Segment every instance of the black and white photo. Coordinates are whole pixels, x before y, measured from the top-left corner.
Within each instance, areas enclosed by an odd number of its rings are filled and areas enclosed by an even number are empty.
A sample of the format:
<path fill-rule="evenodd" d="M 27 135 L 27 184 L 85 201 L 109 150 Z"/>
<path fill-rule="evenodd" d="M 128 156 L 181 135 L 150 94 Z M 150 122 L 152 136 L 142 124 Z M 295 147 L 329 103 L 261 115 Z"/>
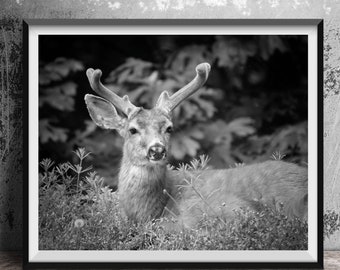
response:
<path fill-rule="evenodd" d="M 26 231 L 27 264 L 36 267 L 51 263 L 62 264 L 86 263 L 111 266 L 131 266 L 136 263 L 209 265 L 230 267 L 234 265 L 317 267 L 322 259 L 322 139 L 322 21 L 316 20 L 189 20 L 172 21 L 124 20 L 65 21 L 33 20 L 25 23 L 28 123 L 26 152 L 28 180 L 26 187 L 27 210 Z"/>

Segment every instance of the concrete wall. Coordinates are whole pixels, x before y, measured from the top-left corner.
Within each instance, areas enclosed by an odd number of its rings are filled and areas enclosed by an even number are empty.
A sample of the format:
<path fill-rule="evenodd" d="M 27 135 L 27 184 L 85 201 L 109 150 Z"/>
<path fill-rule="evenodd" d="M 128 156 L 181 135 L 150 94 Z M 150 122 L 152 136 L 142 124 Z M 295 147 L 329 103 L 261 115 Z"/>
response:
<path fill-rule="evenodd" d="M 318 18 L 325 18 L 325 24 L 325 85 L 327 89 L 340 91 L 340 0 L 334 0 L 323 1 L 317 0 L 190 0 L 127 0 L 123 1 L 107 0 L 82 0 L 78 1 L 58 0 L 38 0 L 34 1 L 26 0 L 0 0 L 0 57 L 1 61 L 0 78 L 1 93 L 0 98 L 0 137 L 3 142 L 0 149 L 0 250 L 18 250 L 22 248 L 22 155 L 21 151 L 22 143 L 22 120 L 21 99 L 22 87 L 20 80 L 22 73 L 21 49 L 22 45 L 21 34 L 21 18 L 27 18 L 174 18 Z M 339 95 L 325 98 L 325 193 L 325 209 L 333 209 L 340 212 L 340 164 L 338 160 L 340 156 L 340 146 L 339 142 L 340 126 Z M 340 250 L 340 233 L 325 241 L 325 249 Z"/>

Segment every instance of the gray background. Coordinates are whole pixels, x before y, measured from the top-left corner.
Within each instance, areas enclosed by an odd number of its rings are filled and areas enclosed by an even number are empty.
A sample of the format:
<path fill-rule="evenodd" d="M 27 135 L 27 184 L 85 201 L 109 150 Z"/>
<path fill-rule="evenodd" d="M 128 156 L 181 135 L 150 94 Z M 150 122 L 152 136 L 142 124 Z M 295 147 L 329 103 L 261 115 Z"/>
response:
<path fill-rule="evenodd" d="M 0 149 L 0 250 L 20 250 L 22 246 L 22 224 L 23 220 L 22 201 L 22 181 L 27 181 L 27 177 L 22 178 L 22 138 L 23 132 L 21 96 L 22 90 L 21 77 L 23 73 L 22 62 L 22 38 L 21 19 L 26 18 L 83 18 L 87 19 L 100 18 L 260 18 L 323 18 L 325 26 L 324 54 L 325 58 L 324 68 L 325 82 L 325 90 L 330 90 L 331 94 L 325 98 L 325 132 L 324 137 L 325 151 L 324 155 L 325 177 L 324 181 L 325 195 L 325 210 L 335 210 L 340 213 L 340 161 L 340 144 L 338 139 L 340 132 L 340 97 L 337 93 L 340 89 L 340 0 L 287 0 L 283 1 L 275 0 L 153 0 L 127 0 L 123 1 L 107 0 L 81 0 L 77 1 L 59 0 L 39 0 L 35 1 L 25 0 L 0 0 L 0 90 L 0 137 L 2 141 Z M 325 250 L 340 250 L 340 232 L 325 240 Z"/>

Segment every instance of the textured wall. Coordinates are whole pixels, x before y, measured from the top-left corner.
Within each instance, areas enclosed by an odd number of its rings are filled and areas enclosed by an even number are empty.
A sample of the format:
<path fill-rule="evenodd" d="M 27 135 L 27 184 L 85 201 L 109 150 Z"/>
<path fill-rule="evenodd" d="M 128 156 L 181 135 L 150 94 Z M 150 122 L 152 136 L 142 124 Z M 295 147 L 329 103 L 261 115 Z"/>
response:
<path fill-rule="evenodd" d="M 21 249 L 22 235 L 22 153 L 22 117 L 21 102 L 22 86 L 20 80 L 22 73 L 21 49 L 22 45 L 21 34 L 21 18 L 28 18 L 325 18 L 325 90 L 330 93 L 325 99 L 325 193 L 325 209 L 334 209 L 340 212 L 340 163 L 338 159 L 340 155 L 340 145 L 337 134 L 340 134 L 340 116 L 339 95 L 333 93 L 340 91 L 340 0 L 323 1 L 317 0 L 219 0 L 142 0 L 127 0 L 123 1 L 107 0 L 81 0 L 77 1 L 61 0 L 48 1 L 44 0 L 0 0 L 0 65 L 0 87 L 1 91 L 0 100 L 0 250 L 16 250 Z M 325 249 L 340 249 L 340 233 L 325 242 Z"/>

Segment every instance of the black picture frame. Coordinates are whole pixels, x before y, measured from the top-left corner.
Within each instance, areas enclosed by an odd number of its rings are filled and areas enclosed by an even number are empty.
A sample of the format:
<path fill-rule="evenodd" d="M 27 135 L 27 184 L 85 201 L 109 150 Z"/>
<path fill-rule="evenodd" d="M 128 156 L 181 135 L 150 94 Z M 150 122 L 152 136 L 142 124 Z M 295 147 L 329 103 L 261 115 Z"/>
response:
<path fill-rule="evenodd" d="M 82 19 L 74 20 L 52 19 L 25 19 L 23 23 L 24 59 L 24 75 L 23 82 L 24 88 L 23 103 L 23 107 L 24 116 L 23 120 L 24 132 L 24 176 L 23 174 L 24 194 L 23 206 L 24 212 L 24 238 L 23 245 L 24 249 L 23 258 L 23 263 L 24 269 L 48 268 L 166 268 L 271 268 L 323 268 L 323 211 L 323 19 L 181 19 L 177 20 L 167 19 L 102 19 L 92 20 Z M 317 259 L 312 262 L 292 262 L 286 261 L 264 262 L 235 262 L 231 261 L 225 262 L 175 262 L 171 261 L 155 262 L 65 262 L 59 260 L 53 261 L 43 261 L 37 262 L 31 260 L 29 255 L 30 249 L 30 230 L 32 218 L 30 214 L 30 188 L 29 183 L 34 180 L 29 177 L 31 169 L 29 162 L 30 158 L 29 154 L 34 150 L 30 144 L 30 135 L 29 128 L 32 121 L 30 113 L 30 92 L 37 90 L 30 88 L 31 76 L 29 72 L 29 64 L 30 34 L 33 28 L 37 26 L 51 27 L 66 26 L 77 26 L 81 27 L 92 26 L 100 27 L 115 26 L 115 25 L 132 27 L 135 26 L 147 26 L 156 27 L 161 30 L 165 26 L 196 26 L 194 27 L 206 26 L 211 28 L 234 25 L 233 26 L 269 27 L 276 26 L 290 27 L 299 26 L 310 26 L 316 29 L 317 33 L 317 55 L 315 55 L 317 63 L 317 143 L 315 146 L 317 153 L 317 209 L 315 209 L 317 220 Z"/>

